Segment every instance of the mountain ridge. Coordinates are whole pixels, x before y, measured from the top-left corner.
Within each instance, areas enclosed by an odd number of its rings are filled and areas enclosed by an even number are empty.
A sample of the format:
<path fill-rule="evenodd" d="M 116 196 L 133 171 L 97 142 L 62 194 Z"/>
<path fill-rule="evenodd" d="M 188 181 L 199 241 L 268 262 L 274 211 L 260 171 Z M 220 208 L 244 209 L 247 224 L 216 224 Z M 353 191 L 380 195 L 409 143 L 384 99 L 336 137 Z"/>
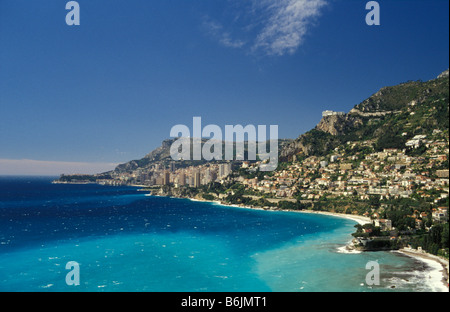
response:
<path fill-rule="evenodd" d="M 284 161 L 290 161 L 294 155 L 301 154 L 307 156 L 320 156 L 329 152 L 334 148 L 351 140 L 363 139 L 372 133 L 377 144 L 383 135 L 387 134 L 385 130 L 381 129 L 382 126 L 392 124 L 397 116 L 407 117 L 416 115 L 415 110 L 419 110 L 427 105 L 434 104 L 439 101 L 439 111 L 448 117 L 448 100 L 449 70 L 447 69 L 436 78 L 425 82 L 419 81 L 410 81 L 393 86 L 383 88 L 353 108 L 349 113 L 331 114 L 324 116 L 315 128 L 301 135 L 280 152 L 280 158 Z M 391 133 L 396 139 L 398 135 L 403 135 L 403 141 L 423 132 L 418 129 L 414 129 L 408 133 L 404 127 L 397 127 L 396 133 Z M 433 125 L 448 129 L 448 123 L 444 125 L 443 118 Z M 418 126 L 418 120 L 414 124 Z M 430 121 L 432 127 L 434 122 Z"/>
<path fill-rule="evenodd" d="M 448 130 L 449 76 L 448 68 L 436 78 L 425 82 L 419 81 L 410 81 L 393 86 L 384 87 L 362 102 L 356 105 L 347 113 L 336 113 L 328 111 L 314 128 L 295 139 L 279 139 L 279 162 L 291 161 L 295 158 L 313 156 L 323 156 L 330 153 L 339 146 L 348 142 L 362 140 L 370 140 L 376 149 L 399 147 L 403 147 L 408 140 L 419 134 L 427 135 L 436 128 L 442 128 Z M 157 163 L 167 167 L 172 160 L 170 156 L 170 147 L 177 138 L 163 140 L 161 145 L 140 159 L 134 160 L 118 165 L 114 170 L 99 174 L 99 176 L 106 176 L 145 169 Z M 201 165 L 207 161 L 184 161 L 178 162 L 184 167 Z M 208 140 L 202 138 L 202 145 Z M 69 179 L 67 175 L 64 179 Z"/>

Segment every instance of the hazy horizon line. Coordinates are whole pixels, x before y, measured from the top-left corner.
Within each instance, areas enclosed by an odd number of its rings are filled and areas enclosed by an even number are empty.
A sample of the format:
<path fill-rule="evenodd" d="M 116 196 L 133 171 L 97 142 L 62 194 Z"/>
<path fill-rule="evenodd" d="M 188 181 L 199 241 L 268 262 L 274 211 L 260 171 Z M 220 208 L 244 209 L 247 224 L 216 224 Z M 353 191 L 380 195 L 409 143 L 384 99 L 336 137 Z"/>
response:
<path fill-rule="evenodd" d="M 58 161 L 48 161 L 28 159 L 4 159 L 0 158 L 0 175 L 5 176 L 59 176 L 62 174 L 94 174 L 109 171 L 114 169 L 121 163 L 101 162 L 80 162 Z"/>

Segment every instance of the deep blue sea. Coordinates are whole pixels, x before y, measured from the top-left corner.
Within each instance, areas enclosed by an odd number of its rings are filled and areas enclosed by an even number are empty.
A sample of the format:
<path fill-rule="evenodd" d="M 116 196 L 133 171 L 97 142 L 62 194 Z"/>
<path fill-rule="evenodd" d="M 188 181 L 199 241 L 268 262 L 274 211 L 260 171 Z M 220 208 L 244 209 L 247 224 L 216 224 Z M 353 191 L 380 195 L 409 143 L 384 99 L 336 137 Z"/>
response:
<path fill-rule="evenodd" d="M 387 252 L 348 254 L 339 251 L 351 238 L 355 222 L 347 219 L 313 214 L 256 210 L 228 207 L 210 203 L 178 199 L 148 196 L 136 187 L 114 187 L 91 184 L 79 185 L 51 184 L 52 177 L 0 177 L 0 291 L 129 291 L 176 292 L 285 291 L 289 292 L 368 291 L 429 291 L 427 284 L 419 281 L 425 267 L 414 259 Z M 381 282 L 379 286 L 365 285 L 368 261 L 376 261 L 380 264 Z M 79 286 L 67 285 L 65 276 L 72 271 L 65 266 L 70 260 L 79 263 Z"/>

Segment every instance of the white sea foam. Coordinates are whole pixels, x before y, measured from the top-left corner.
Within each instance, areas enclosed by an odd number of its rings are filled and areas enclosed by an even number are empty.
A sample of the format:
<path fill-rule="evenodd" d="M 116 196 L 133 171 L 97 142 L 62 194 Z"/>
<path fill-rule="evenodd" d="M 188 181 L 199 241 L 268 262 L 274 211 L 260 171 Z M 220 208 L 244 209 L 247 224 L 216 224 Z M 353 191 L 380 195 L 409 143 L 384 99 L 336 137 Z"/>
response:
<path fill-rule="evenodd" d="M 336 250 L 338 253 L 347 254 L 359 254 L 363 252 L 357 250 L 348 248 L 348 246 L 346 245 L 344 246 L 343 246 L 336 248 Z"/>
<path fill-rule="evenodd" d="M 450 290 L 443 284 L 443 276 L 442 272 L 444 268 L 441 263 L 436 260 L 424 258 L 419 255 L 414 255 L 409 253 L 405 255 L 413 258 L 426 264 L 426 270 L 422 271 L 417 270 L 412 272 L 412 277 L 406 282 L 418 285 L 422 285 L 421 287 L 424 291 L 437 292 L 447 292 Z M 400 272 L 395 275 L 401 275 Z M 400 285 L 404 284 L 404 282 L 401 282 Z M 402 254 L 406 254 L 404 253 L 400 252 Z M 408 274 L 407 272 L 403 274 Z"/>
<path fill-rule="evenodd" d="M 427 264 L 428 268 L 425 272 L 419 272 L 416 274 L 421 276 L 423 281 L 425 281 L 429 288 L 434 292 L 449 292 L 448 288 L 444 285 L 442 281 L 443 277 L 442 272 L 443 268 L 441 264 L 435 261 L 422 258 L 416 258 L 419 260 Z"/>

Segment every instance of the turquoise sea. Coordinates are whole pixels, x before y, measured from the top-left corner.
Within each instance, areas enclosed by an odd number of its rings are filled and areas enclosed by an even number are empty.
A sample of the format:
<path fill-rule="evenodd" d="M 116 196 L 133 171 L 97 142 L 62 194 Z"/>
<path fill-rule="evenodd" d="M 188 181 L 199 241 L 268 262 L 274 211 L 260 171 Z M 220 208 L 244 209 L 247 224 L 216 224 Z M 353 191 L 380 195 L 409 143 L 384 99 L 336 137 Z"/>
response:
<path fill-rule="evenodd" d="M 0 291 L 41 291 L 45 292 L 88 291 L 213 292 L 249 291 L 254 292 L 313 292 L 432 291 L 423 278 L 429 273 L 426 265 L 414 259 L 389 252 L 348 254 L 339 251 L 351 238 L 355 222 L 344 218 L 293 212 L 278 212 L 236 208 L 210 203 L 178 199 L 148 196 L 134 187 L 114 187 L 91 184 L 79 185 L 51 184 L 52 177 L 0 177 Z M 381 282 L 379 286 L 366 286 L 366 264 L 370 261 L 379 261 Z M 65 265 L 72 260 L 79 264 L 79 285 L 67 285 L 66 277 L 72 270 Z"/>

